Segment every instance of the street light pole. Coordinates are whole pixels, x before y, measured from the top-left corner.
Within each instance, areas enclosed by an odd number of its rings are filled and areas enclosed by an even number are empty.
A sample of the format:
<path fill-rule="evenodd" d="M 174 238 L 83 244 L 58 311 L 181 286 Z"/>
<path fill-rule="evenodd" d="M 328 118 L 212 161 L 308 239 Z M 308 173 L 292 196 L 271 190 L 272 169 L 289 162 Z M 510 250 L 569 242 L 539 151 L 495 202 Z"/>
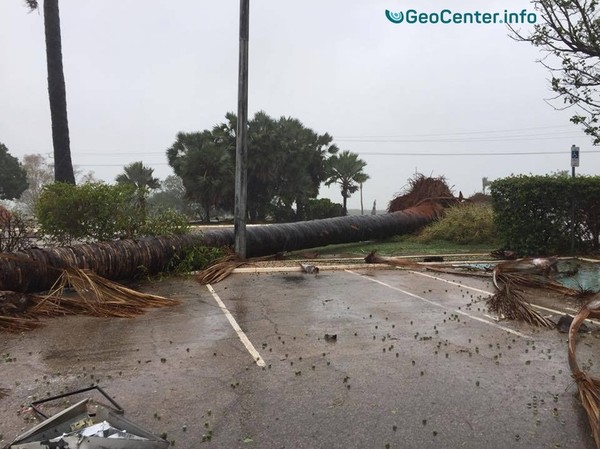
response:
<path fill-rule="evenodd" d="M 238 100 L 238 109 L 236 135 L 235 193 L 234 218 L 235 252 L 240 259 L 246 259 L 246 231 L 247 209 L 247 150 L 248 146 L 247 135 L 248 109 L 248 58 L 249 36 L 249 0 L 240 0 L 239 52 Z"/>

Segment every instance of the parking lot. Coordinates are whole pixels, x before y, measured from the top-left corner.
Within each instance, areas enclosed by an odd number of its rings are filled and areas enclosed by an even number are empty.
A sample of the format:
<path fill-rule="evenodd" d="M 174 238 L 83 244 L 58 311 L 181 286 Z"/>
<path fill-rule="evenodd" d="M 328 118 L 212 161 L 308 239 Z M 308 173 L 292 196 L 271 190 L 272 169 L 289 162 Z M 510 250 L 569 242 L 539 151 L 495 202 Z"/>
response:
<path fill-rule="evenodd" d="M 486 280 L 445 275 L 359 267 L 313 275 L 284 271 L 265 274 L 234 274 L 219 285 L 201 286 L 191 277 L 143 283 L 141 290 L 181 299 L 181 306 L 154 310 L 134 319 L 104 319 L 85 317 L 68 317 L 47 321 L 44 327 L 19 335 L 3 334 L 0 343 L 0 386 L 11 390 L 0 402 L 0 446 L 9 443 L 15 436 L 33 425 L 26 405 L 33 400 L 98 383 L 125 409 L 127 418 L 170 440 L 175 447 L 280 448 L 595 448 L 568 366 L 566 334 L 511 322 L 499 322 L 485 310 L 484 299 L 493 288 Z M 583 335 L 581 360 L 593 364 L 598 353 L 598 332 Z M 574 305 L 539 295 L 544 315 L 573 310 Z"/>

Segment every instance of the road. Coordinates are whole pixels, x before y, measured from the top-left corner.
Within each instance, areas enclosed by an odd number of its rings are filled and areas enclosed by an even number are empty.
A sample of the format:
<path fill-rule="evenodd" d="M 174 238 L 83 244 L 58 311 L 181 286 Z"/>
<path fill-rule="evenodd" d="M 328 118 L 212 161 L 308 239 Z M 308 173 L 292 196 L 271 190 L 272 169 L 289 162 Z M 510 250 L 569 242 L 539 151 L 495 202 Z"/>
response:
<path fill-rule="evenodd" d="M 33 399 L 98 383 L 126 409 L 126 417 L 158 434 L 162 433 L 179 448 L 484 448 L 595 448 L 567 363 L 566 334 L 509 322 L 498 322 L 486 311 L 483 299 L 492 288 L 485 280 L 393 270 L 358 269 L 322 272 L 317 276 L 298 273 L 236 274 L 210 288 L 197 284 L 193 278 L 179 278 L 141 284 L 144 291 L 181 298 L 181 306 L 151 311 L 134 319 L 111 319 L 68 317 L 51 320 L 43 327 L 21 335 L 3 335 L 0 344 L 1 387 L 10 389 L 8 396 L 0 400 L 0 431 L 3 445 L 33 425 L 26 405 Z M 595 362 L 599 347 L 597 330 L 583 336 L 581 360 Z M 573 305 L 538 298 L 551 310 Z"/>

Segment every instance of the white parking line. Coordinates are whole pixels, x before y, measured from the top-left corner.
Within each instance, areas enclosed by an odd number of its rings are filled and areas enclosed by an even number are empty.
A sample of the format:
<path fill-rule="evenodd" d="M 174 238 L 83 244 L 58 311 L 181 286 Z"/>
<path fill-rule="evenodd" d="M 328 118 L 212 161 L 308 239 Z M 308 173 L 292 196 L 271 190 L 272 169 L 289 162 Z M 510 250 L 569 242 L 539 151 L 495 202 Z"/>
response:
<path fill-rule="evenodd" d="M 483 290 L 461 283 L 459 283 L 442 278 L 420 272 L 414 271 L 408 271 L 411 273 L 426 277 L 453 285 L 466 288 L 470 290 L 476 291 L 485 294 L 492 296 L 495 293 Z M 563 315 L 564 312 L 542 306 L 531 304 L 532 307 L 548 312 L 559 315 Z M 577 310 L 567 307 L 564 308 L 574 314 L 577 314 Z"/>
<path fill-rule="evenodd" d="M 469 288 L 471 290 L 479 292 L 484 294 L 493 295 L 493 293 L 485 290 L 483 290 L 473 287 L 460 283 L 448 280 L 435 276 L 415 271 L 408 271 L 411 273 L 419 275 L 450 284 L 456 286 Z"/>
<path fill-rule="evenodd" d="M 248 351 L 252 356 L 254 360 L 257 365 L 263 367 L 265 366 L 265 362 L 246 335 L 242 330 L 235 319 L 210 284 L 207 284 L 207 288 L 211 293 L 218 305 L 225 315 L 240 339 Z"/>
<path fill-rule="evenodd" d="M 441 304 L 402 289 L 390 285 L 378 280 L 350 270 L 345 270 L 345 271 L 386 287 L 400 292 L 416 299 L 418 299 L 429 304 L 443 309 L 452 311 L 453 313 L 465 316 L 469 318 L 489 325 L 500 329 L 512 334 L 528 340 L 532 340 L 532 338 L 526 335 L 514 330 L 498 324 L 457 309 L 451 309 Z"/>

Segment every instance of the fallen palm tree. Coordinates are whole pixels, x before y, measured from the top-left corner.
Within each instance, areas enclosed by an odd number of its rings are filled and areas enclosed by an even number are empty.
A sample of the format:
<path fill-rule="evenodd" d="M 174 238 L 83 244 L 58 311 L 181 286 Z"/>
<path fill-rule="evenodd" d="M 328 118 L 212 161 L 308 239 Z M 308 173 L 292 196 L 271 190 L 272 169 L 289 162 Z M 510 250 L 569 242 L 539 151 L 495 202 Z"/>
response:
<path fill-rule="evenodd" d="M 154 274 L 167 271 L 174 261 L 183 259 L 197 247 L 228 247 L 234 244 L 234 229 L 220 229 L 199 234 L 191 234 L 167 237 L 151 237 L 135 240 L 125 239 L 116 241 L 47 248 L 33 248 L 10 254 L 0 254 L 0 290 L 22 292 L 37 292 L 50 290 L 64 269 L 76 268 L 89 270 L 106 279 L 115 280 L 131 279 L 141 275 Z M 395 235 L 411 233 L 441 216 L 446 206 L 457 199 L 446 198 L 435 201 L 427 201 L 404 211 L 374 216 L 350 216 L 294 223 L 247 227 L 247 257 L 255 257 L 328 245 L 388 238 Z"/>
<path fill-rule="evenodd" d="M 600 299 L 594 299 L 582 307 L 578 314 L 574 318 L 569 329 L 568 348 L 568 359 L 572 375 L 578 387 L 579 397 L 588 416 L 589 422 L 596 445 L 596 447 L 600 449 L 600 379 L 591 375 L 579 367 L 576 356 L 576 341 L 579 329 L 583 322 L 590 317 L 600 317 Z"/>

